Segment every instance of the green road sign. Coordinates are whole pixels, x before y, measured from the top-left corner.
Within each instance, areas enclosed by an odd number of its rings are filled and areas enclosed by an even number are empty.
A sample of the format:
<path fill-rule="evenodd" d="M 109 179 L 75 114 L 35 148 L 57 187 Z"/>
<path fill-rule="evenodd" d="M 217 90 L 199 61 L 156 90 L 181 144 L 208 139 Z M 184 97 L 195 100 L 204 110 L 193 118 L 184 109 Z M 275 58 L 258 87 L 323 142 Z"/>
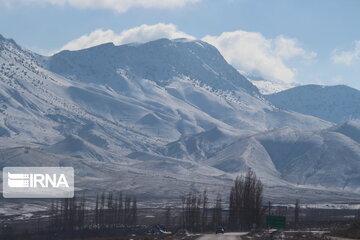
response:
<path fill-rule="evenodd" d="M 267 226 L 269 226 L 273 228 L 280 229 L 281 229 L 285 228 L 286 224 L 286 217 L 284 216 L 267 216 L 266 218 L 266 222 Z"/>

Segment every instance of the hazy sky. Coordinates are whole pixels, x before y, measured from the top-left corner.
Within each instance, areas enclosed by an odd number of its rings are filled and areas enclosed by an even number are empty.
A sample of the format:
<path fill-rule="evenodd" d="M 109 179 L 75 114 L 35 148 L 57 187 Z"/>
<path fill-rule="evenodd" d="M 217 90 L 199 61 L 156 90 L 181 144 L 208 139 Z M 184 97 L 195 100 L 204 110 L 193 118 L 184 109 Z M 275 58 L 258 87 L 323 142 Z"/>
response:
<path fill-rule="evenodd" d="M 360 1 L 356 0 L 159 0 L 0 0 L 0 34 L 7 38 L 12 38 L 21 45 L 38 53 L 50 54 L 63 49 L 75 50 L 110 41 L 120 44 L 132 42 L 143 42 L 163 37 L 172 38 L 184 37 L 204 40 L 216 46 L 228 61 L 238 69 L 284 85 L 313 83 L 330 85 L 345 84 L 360 89 Z"/>

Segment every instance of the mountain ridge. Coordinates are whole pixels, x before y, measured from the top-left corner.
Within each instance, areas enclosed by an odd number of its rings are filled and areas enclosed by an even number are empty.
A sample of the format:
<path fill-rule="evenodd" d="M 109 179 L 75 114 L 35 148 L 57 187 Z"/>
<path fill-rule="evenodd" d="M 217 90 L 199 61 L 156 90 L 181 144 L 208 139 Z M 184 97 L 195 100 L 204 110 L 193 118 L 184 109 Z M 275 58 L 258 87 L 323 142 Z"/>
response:
<path fill-rule="evenodd" d="M 251 94 L 259 94 L 258 90 L 253 84 L 240 74 L 231 65 L 226 64 L 225 60 L 216 48 L 205 42 L 198 40 L 191 41 L 182 39 L 168 40 L 170 39 L 160 39 L 141 44 L 128 44 L 116 46 L 112 43 L 107 43 L 81 50 L 75 51 L 62 51 L 50 57 L 47 63 L 49 70 L 64 75 L 71 75 L 75 73 L 66 68 L 80 63 L 76 61 L 84 62 L 82 56 L 89 54 L 88 58 L 91 58 L 91 67 L 97 72 L 103 73 L 104 61 L 112 68 L 110 61 L 117 64 L 116 68 L 125 69 L 129 68 L 132 73 L 136 72 L 139 77 L 151 80 L 162 86 L 167 85 L 167 81 L 182 74 L 198 80 L 203 84 L 203 78 L 207 78 L 207 84 L 211 86 L 217 85 L 217 88 L 221 88 L 225 90 L 233 90 L 240 87 Z M 100 79 L 86 79 L 78 74 L 75 79 L 83 81 L 97 81 Z M 226 77 L 219 75 L 216 69 L 225 68 Z M 143 65 L 144 69 L 137 70 L 139 65 Z M 106 80 L 112 80 L 109 75 Z M 67 58 L 70 53 L 71 59 Z M 192 59 L 191 63 L 188 59 Z"/>
<path fill-rule="evenodd" d="M 309 85 L 305 85 L 293 88 L 277 93 L 265 96 L 265 98 L 278 107 L 285 110 L 292 111 L 314 116 L 329 121 L 338 123 L 354 119 L 360 119 L 360 105 L 358 104 L 360 101 L 360 91 L 356 89 L 343 85 L 326 86 L 311 84 Z"/>

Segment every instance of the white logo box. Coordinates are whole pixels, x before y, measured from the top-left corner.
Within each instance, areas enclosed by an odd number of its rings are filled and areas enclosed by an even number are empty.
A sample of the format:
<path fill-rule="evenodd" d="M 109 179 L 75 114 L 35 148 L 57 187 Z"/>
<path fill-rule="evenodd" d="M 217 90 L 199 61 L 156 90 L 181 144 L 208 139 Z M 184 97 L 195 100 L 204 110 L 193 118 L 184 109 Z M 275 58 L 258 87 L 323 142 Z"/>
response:
<path fill-rule="evenodd" d="M 6 198 L 72 198 L 74 195 L 74 169 L 71 167 L 5 167 L 3 170 L 3 197 Z"/>

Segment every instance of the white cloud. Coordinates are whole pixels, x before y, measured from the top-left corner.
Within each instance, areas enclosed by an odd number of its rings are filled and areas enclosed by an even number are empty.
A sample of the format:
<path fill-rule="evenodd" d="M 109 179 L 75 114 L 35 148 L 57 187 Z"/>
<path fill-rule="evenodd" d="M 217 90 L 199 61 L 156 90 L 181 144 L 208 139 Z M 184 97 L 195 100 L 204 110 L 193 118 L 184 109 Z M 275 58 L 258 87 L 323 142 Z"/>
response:
<path fill-rule="evenodd" d="M 332 60 L 334 63 L 347 65 L 349 66 L 353 64 L 356 60 L 360 59 L 360 41 L 355 41 L 354 45 L 355 45 L 353 50 L 351 51 L 341 51 L 337 49 L 334 50 L 332 56 Z"/>
<path fill-rule="evenodd" d="M 131 29 L 125 30 L 121 33 L 117 34 L 111 30 L 103 30 L 99 29 L 94 31 L 87 35 L 84 35 L 68 43 L 59 50 L 77 50 L 86 48 L 98 45 L 103 43 L 112 42 L 116 45 L 127 44 L 127 43 L 138 42 L 142 43 L 154 40 L 161 38 L 166 38 L 170 39 L 183 38 L 195 39 L 194 37 L 178 30 L 177 26 L 170 24 L 166 24 L 161 23 L 154 25 L 147 25 L 145 24 Z"/>
<path fill-rule="evenodd" d="M 294 57 L 301 56 L 306 59 L 311 59 L 316 57 L 317 55 L 314 51 L 308 52 L 304 50 L 304 49 L 299 46 L 299 43 L 297 39 L 292 38 L 288 38 L 284 36 L 281 35 L 276 38 L 274 42 L 275 46 L 275 55 L 285 60 L 290 59 Z"/>
<path fill-rule="evenodd" d="M 279 36 L 274 39 L 265 38 L 261 33 L 241 31 L 228 32 L 224 32 L 219 36 L 207 36 L 202 39 L 208 42 L 218 48 L 228 62 L 232 64 L 236 68 L 254 75 L 260 76 L 267 80 L 277 83 L 279 83 L 290 86 L 294 84 L 295 78 L 296 70 L 291 68 L 286 65 L 286 61 L 295 57 L 301 57 L 305 59 L 310 59 L 315 57 L 316 53 L 306 51 L 300 47 L 297 40 L 283 36 Z"/>
<path fill-rule="evenodd" d="M 34 3 L 39 4 L 47 4 L 64 6 L 67 5 L 78 8 L 104 9 L 111 9 L 116 11 L 122 13 L 133 7 L 153 8 L 172 9 L 185 6 L 186 4 L 199 2 L 202 0 L 0 0 L 0 4 L 10 5 L 11 4 L 21 3 L 30 4 Z"/>

